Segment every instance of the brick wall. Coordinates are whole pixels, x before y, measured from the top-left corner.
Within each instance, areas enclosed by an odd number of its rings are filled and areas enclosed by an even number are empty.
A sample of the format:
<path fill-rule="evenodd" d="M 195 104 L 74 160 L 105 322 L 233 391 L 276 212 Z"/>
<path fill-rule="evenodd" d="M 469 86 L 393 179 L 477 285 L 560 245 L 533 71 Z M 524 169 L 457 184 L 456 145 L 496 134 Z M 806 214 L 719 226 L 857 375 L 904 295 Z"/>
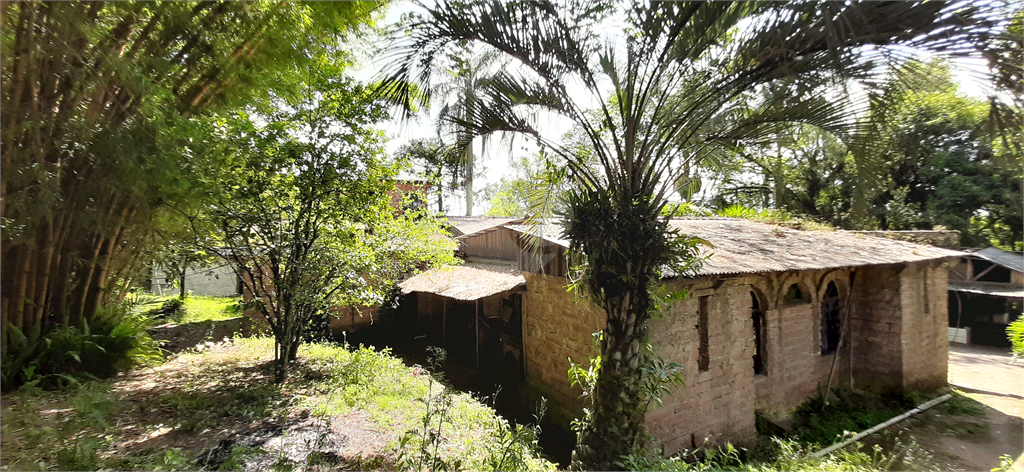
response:
<path fill-rule="evenodd" d="M 658 353 L 667 361 L 680 363 L 683 367 L 684 386 L 673 386 L 671 393 L 662 398 L 663 406 L 649 411 L 646 425 L 659 444 L 664 445 L 666 455 L 699 445 L 709 438 L 717 441 L 750 439 L 754 432 L 753 337 L 751 328 L 749 287 L 740 280 L 731 280 L 716 288 L 711 285 L 718 280 L 705 279 L 690 286 L 690 297 L 674 305 L 665 317 L 652 319 L 650 325 L 651 341 Z M 708 296 L 708 333 L 710 362 L 705 372 L 698 369 L 698 313 L 700 296 Z M 670 288 L 681 288 L 684 282 L 671 282 Z"/>
<path fill-rule="evenodd" d="M 564 278 L 525 273 L 528 288 L 524 295 L 523 309 L 526 394 L 533 402 L 543 396 L 549 399 L 548 417 L 559 427 L 567 429 L 571 420 L 580 416 L 582 405 L 579 397 L 582 392 L 579 387 L 570 388 L 567 373 L 570 359 L 587 367 L 589 357 L 599 355 L 599 348 L 594 346 L 592 334 L 604 328 L 604 313 L 589 300 L 574 300 L 574 294 L 566 291 Z"/>
<path fill-rule="evenodd" d="M 827 382 L 835 360 L 834 384 L 844 375 L 849 362 L 842 362 L 848 355 L 848 349 L 842 349 L 837 353 L 821 355 L 821 302 L 830 283 L 835 283 L 840 293 L 840 318 L 844 323 L 850 320 L 846 317 L 849 289 L 849 271 L 842 269 L 764 274 L 748 278 L 751 287 L 758 295 L 765 314 L 766 346 L 766 374 L 754 376 L 757 410 L 776 419 L 784 418 L 809 397 L 816 395 Z M 784 296 L 795 283 L 805 295 L 803 300 L 786 301 Z"/>
<path fill-rule="evenodd" d="M 948 352 L 948 318 L 947 269 L 936 264 L 919 263 L 910 265 L 900 273 L 900 289 L 902 312 L 902 354 L 903 388 L 913 390 L 928 390 L 943 387 L 947 382 Z"/>
<path fill-rule="evenodd" d="M 903 298 L 901 294 L 900 272 L 904 266 L 898 265 L 858 268 L 854 288 L 854 308 L 851 318 L 851 343 L 854 361 L 853 366 L 854 387 L 877 391 L 901 387 L 903 382 L 903 356 L 901 339 L 904 326 L 901 320 Z"/>
<path fill-rule="evenodd" d="M 832 388 L 854 387 L 867 390 L 908 389 L 931 389 L 945 385 L 948 344 L 946 334 L 946 269 L 934 263 L 913 264 L 762 274 L 734 277 L 711 277 L 668 282 L 671 289 L 689 288 L 690 297 L 674 305 L 665 316 L 649 321 L 652 344 L 664 360 L 682 364 L 685 385 L 675 387 L 662 399 L 665 405 L 647 413 L 647 426 L 667 455 L 702 444 L 706 439 L 740 441 L 754 437 L 755 410 L 775 419 L 787 418 L 798 405 L 822 391 L 832 375 Z M 565 424 L 580 413 L 579 389 L 567 387 L 568 356 L 580 364 L 596 353 L 590 334 L 602 328 L 604 314 L 588 301 L 577 302 L 565 291 L 563 278 L 527 275 L 527 291 L 524 303 L 524 330 L 528 392 L 534 400 L 542 394 L 550 399 L 551 413 Z M 831 281 L 840 292 L 841 319 L 844 325 L 843 343 L 838 352 L 821 355 L 821 303 Z M 755 376 L 752 357 L 755 351 L 751 317 L 751 292 L 756 293 L 764 316 L 764 357 L 767 373 Z M 701 296 L 708 296 L 709 370 L 698 370 L 698 313 Z M 785 301 L 785 294 L 795 283 L 805 295 L 803 300 Z"/>

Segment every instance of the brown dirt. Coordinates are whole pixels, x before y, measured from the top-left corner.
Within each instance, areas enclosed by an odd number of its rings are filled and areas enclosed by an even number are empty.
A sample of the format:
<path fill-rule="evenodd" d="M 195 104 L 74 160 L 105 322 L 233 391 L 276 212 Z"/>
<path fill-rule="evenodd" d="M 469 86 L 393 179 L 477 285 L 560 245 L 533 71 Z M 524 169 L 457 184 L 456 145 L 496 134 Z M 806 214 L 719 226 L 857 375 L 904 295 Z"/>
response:
<path fill-rule="evenodd" d="M 245 316 L 232 319 L 181 324 L 170 323 L 150 328 L 148 331 L 152 339 L 160 342 L 160 347 L 172 353 L 178 353 L 208 343 L 213 344 L 228 338 L 232 338 L 235 334 L 244 332 L 248 329 Z"/>
<path fill-rule="evenodd" d="M 892 443 L 896 437 L 904 444 L 914 441 L 924 449 L 934 454 L 933 461 L 943 470 L 988 471 L 1000 466 L 1000 456 L 1010 455 L 1015 461 L 1013 471 L 1024 472 L 1024 396 L 1024 361 L 1014 360 L 1004 349 L 951 344 L 949 360 L 949 381 L 952 386 L 964 388 L 966 396 L 984 412 L 979 416 L 948 410 L 948 405 L 939 405 L 897 424 L 876 435 L 867 442 Z"/>
<path fill-rule="evenodd" d="M 312 416 L 309 410 L 294 405 L 294 401 L 309 385 L 287 382 L 282 386 L 272 386 L 272 359 L 267 355 L 245 358 L 231 340 L 210 345 L 202 344 L 203 354 L 178 356 L 159 366 L 135 370 L 111 380 L 110 394 L 117 408 L 108 419 L 108 446 L 98 453 L 105 466 L 117 469 L 138 469 L 141 462 L 177 448 L 198 467 L 217 469 L 238 446 L 260 448 L 266 453 L 245 458 L 241 466 L 246 470 L 268 470 L 286 458 L 298 470 L 378 470 L 395 468 L 388 438 L 373 424 L 366 412 L 355 410 L 328 418 Z M 40 416 L 56 418 L 72 414 L 68 392 L 45 392 L 31 403 Z M 3 446 L 18 447 L 16 438 L 3 437 Z M 9 398 L 3 398 L 2 407 L 5 411 L 14 407 Z"/>
<path fill-rule="evenodd" d="M 1001 348 L 950 343 L 948 379 L 951 385 L 1015 396 L 1019 398 L 1024 398 L 1024 359 L 1014 359 L 1009 353 L 1007 348 Z"/>

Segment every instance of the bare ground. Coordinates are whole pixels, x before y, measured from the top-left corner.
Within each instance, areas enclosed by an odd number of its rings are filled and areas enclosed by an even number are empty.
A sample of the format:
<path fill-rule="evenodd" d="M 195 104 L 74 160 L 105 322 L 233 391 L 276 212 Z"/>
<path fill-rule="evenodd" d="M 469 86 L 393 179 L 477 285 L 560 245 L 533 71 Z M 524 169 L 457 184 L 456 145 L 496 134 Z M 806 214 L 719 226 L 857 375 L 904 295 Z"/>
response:
<path fill-rule="evenodd" d="M 107 445 L 98 454 L 105 467 L 120 470 L 148 469 L 169 451 L 177 449 L 197 467 L 214 471 L 230 459 L 236 461 L 230 469 L 259 470 L 284 467 L 293 470 L 394 470 L 394 458 L 389 443 L 392 439 L 372 422 L 366 412 L 354 409 L 342 415 L 318 417 L 292 403 L 302 383 L 280 386 L 272 385 L 272 358 L 262 356 L 239 360 L 232 341 L 218 343 L 200 343 L 204 356 L 177 356 L 160 366 L 135 370 L 111 380 L 110 395 L 117 409 L 107 418 Z M 47 424 L 56 427 L 75 414 L 67 393 L 44 392 L 39 396 L 27 398 L 5 396 L 2 407 L 5 421 L 14 409 L 29 407 Z M 53 464 L 56 458 L 45 449 L 36 449 L 40 453 L 27 465 Z M 6 434 L 2 439 L 2 449 L 20 450 L 19 434 Z M 27 463 L 11 464 L 11 454 L 1 454 L 0 470 L 23 470 Z M 247 448 L 258 453 L 238 456 L 238 448 Z"/>
<path fill-rule="evenodd" d="M 1014 359 L 1003 349 L 951 344 L 949 360 L 949 383 L 955 388 L 962 388 L 972 404 L 982 411 L 972 413 L 951 409 L 949 405 L 940 405 L 894 425 L 867 442 L 892 443 L 897 437 L 903 445 L 913 441 L 934 455 L 933 461 L 944 470 L 988 471 L 1001 466 L 1000 456 L 1009 455 L 1014 461 L 1013 471 L 1024 471 L 1024 396 L 1024 362 Z"/>

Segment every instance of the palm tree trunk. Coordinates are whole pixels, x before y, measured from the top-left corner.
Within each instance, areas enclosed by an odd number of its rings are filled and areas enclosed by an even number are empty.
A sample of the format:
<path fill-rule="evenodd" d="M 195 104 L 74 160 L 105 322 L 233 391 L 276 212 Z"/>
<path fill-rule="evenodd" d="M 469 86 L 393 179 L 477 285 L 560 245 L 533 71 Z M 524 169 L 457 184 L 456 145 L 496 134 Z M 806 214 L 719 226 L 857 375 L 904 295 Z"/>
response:
<path fill-rule="evenodd" d="M 466 216 L 472 216 L 473 211 L 474 189 L 473 185 L 474 167 L 474 158 L 472 146 L 472 141 L 467 146 L 465 153 L 466 176 L 465 180 L 466 198 Z"/>
<path fill-rule="evenodd" d="M 574 466 L 595 470 L 621 470 L 621 466 L 616 463 L 629 453 L 643 427 L 647 401 L 642 388 L 641 367 L 641 345 L 646 329 L 645 325 L 648 317 L 649 299 L 646 288 L 631 287 L 630 289 L 608 297 L 604 304 L 607 315 L 607 325 L 603 333 L 601 367 L 594 395 L 593 412 L 590 423 L 582 433 L 574 457 Z"/>

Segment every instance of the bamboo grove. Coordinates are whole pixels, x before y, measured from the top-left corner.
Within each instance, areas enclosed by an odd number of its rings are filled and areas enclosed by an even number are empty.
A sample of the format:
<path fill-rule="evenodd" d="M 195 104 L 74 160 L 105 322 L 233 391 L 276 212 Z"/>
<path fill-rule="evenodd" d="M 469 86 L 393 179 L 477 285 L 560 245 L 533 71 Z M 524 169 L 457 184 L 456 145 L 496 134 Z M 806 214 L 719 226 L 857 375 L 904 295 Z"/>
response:
<path fill-rule="evenodd" d="M 325 54 L 337 54 L 336 40 L 356 25 L 367 21 L 380 2 L 305 4 L 281 2 L 21 2 L 0 2 L 2 30 L 2 92 L 0 107 L 2 130 L 0 205 L 2 213 L 2 339 L 5 356 L 16 332 L 23 341 L 35 342 L 56 326 L 85 326 L 103 303 L 122 296 L 150 261 L 149 244 L 160 231 L 161 209 L 196 203 L 196 191 L 189 178 L 202 156 L 188 151 L 196 121 L 212 112 L 265 103 L 275 94 L 286 94 L 295 89 L 307 64 Z"/>

